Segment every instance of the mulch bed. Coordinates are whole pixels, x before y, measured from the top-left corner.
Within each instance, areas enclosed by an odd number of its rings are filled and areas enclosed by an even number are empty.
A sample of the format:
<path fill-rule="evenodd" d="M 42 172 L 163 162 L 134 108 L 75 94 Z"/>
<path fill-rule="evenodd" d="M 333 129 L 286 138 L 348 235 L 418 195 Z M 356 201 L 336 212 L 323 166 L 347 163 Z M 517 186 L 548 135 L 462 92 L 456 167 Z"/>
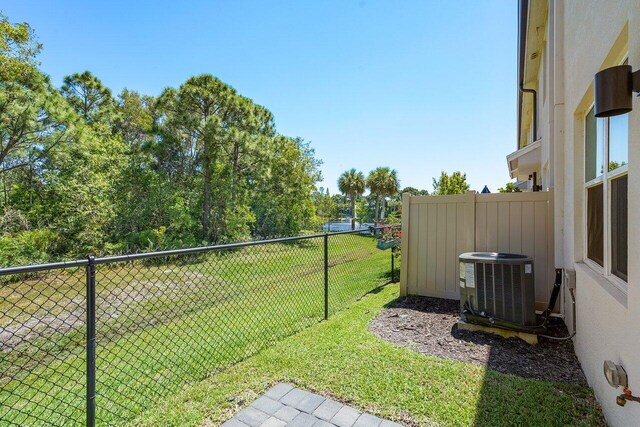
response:
<path fill-rule="evenodd" d="M 586 380 L 573 349 L 572 340 L 560 341 L 551 340 L 540 337 L 538 345 L 530 345 L 517 338 L 504 338 L 488 333 L 462 330 L 458 329 L 456 324 L 459 319 L 460 309 L 460 301 L 414 296 L 399 299 L 374 319 L 368 329 L 386 341 L 412 349 L 420 353 L 489 367 L 499 372 L 528 378 L 578 384 L 587 386 Z M 550 328 L 549 335 L 562 337 L 568 335 L 566 327 L 561 323 Z"/>

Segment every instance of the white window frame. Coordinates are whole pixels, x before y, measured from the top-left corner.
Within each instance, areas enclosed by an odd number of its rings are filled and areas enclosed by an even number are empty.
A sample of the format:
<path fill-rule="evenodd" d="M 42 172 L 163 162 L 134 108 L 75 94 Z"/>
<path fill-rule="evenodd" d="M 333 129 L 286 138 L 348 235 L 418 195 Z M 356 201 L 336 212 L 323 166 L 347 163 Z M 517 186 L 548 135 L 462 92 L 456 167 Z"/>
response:
<path fill-rule="evenodd" d="M 611 212 L 611 181 L 628 174 L 628 163 L 610 172 L 608 171 L 609 159 L 609 118 L 604 119 L 603 164 L 603 173 L 590 181 L 586 181 L 587 170 L 585 166 L 583 176 L 584 194 L 583 213 L 584 211 L 583 226 L 584 234 L 583 238 L 584 248 L 583 260 L 585 264 L 598 273 L 603 276 L 617 288 L 626 294 L 628 291 L 628 282 L 613 274 L 611 270 L 612 245 Z M 603 241 L 604 245 L 603 252 L 603 266 L 592 260 L 588 256 L 588 190 L 600 184 L 603 184 Z M 586 159 L 587 125 L 587 117 L 594 106 L 592 103 L 586 110 L 583 120 L 583 147 L 584 159 Z"/>

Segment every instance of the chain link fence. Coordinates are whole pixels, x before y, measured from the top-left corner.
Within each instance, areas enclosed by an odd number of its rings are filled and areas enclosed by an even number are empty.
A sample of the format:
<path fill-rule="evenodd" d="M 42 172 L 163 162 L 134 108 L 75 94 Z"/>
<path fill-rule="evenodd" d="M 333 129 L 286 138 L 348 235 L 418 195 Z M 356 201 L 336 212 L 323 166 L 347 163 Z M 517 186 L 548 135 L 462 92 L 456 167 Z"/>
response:
<path fill-rule="evenodd" d="M 339 311 L 368 292 L 398 276 L 390 270 L 391 252 L 376 249 L 376 237 L 368 230 L 354 231 L 182 250 L 82 260 L 64 263 L 0 269 L 0 426 L 49 425 L 119 425 L 130 421 L 191 381 L 197 381 Z"/>

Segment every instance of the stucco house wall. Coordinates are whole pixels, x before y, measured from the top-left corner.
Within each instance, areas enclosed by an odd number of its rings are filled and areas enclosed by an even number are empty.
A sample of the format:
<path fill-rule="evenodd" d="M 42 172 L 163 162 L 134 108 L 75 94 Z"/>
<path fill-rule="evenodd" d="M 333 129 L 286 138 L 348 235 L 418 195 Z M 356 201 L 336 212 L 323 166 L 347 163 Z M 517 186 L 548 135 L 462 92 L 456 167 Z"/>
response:
<path fill-rule="evenodd" d="M 584 262 L 585 256 L 584 116 L 593 103 L 593 79 L 598 70 L 619 64 L 620 59 L 628 54 L 629 63 L 635 70 L 640 68 L 640 38 L 637 31 L 640 26 L 640 0 L 548 0 L 548 15 L 545 30 L 544 57 L 539 66 L 536 85 L 543 93 L 539 94 L 538 134 L 542 137 L 542 165 L 548 162 L 548 172 L 542 171 L 543 189 L 554 188 L 555 260 L 557 266 L 576 273 L 576 325 L 575 348 L 585 374 L 603 408 L 607 420 L 613 426 L 640 425 L 640 404 L 632 402 L 623 407 L 617 405 L 614 398 L 623 391 L 610 387 L 604 377 L 602 367 L 604 360 L 609 359 L 624 366 L 629 376 L 629 386 L 636 396 L 640 393 L 640 214 L 640 98 L 633 96 L 633 111 L 629 114 L 628 185 L 628 284 L 626 290 L 619 287 L 601 273 Z M 565 288 L 563 299 L 564 316 L 569 326 L 573 330 L 571 299 Z M 530 2 L 547 2 L 547 0 L 530 0 Z M 523 120 L 529 126 L 531 120 Z"/>
<path fill-rule="evenodd" d="M 615 404 L 615 397 L 622 392 L 608 385 L 602 372 L 602 364 L 607 358 L 623 365 L 629 376 L 630 389 L 640 395 L 640 264 L 636 261 L 640 252 L 640 196 L 640 102 L 636 96 L 633 102 L 634 109 L 629 115 L 629 261 L 628 288 L 626 294 L 618 290 L 607 278 L 584 263 L 585 214 L 584 167 L 584 116 L 593 101 L 593 77 L 600 70 L 617 64 L 620 56 L 628 52 L 630 64 L 636 69 L 640 64 L 640 40 L 635 33 L 631 38 L 628 30 L 640 27 L 640 2 L 636 0 L 618 0 L 614 2 L 604 2 L 596 0 L 573 0 L 563 2 L 564 72 L 564 115 L 563 120 L 565 151 L 564 155 L 565 187 L 563 230 L 574 230 L 564 237 L 564 266 L 576 269 L 576 352 L 589 382 L 602 406 L 608 422 L 614 426 L 640 425 L 640 404 L 632 403 L 622 407 Z"/>

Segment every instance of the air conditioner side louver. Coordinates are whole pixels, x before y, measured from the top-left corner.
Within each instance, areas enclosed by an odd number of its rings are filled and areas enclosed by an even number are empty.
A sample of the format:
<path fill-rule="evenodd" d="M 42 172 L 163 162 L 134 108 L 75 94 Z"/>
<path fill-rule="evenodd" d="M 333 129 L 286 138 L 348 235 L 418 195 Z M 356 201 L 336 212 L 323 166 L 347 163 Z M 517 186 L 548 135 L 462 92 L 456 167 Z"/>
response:
<path fill-rule="evenodd" d="M 496 253 L 467 253 L 460 256 L 461 309 L 464 310 L 465 305 L 477 313 L 481 313 L 487 316 L 503 320 L 519 325 L 532 326 L 536 324 L 535 307 L 535 291 L 532 259 L 524 255 Z"/>

